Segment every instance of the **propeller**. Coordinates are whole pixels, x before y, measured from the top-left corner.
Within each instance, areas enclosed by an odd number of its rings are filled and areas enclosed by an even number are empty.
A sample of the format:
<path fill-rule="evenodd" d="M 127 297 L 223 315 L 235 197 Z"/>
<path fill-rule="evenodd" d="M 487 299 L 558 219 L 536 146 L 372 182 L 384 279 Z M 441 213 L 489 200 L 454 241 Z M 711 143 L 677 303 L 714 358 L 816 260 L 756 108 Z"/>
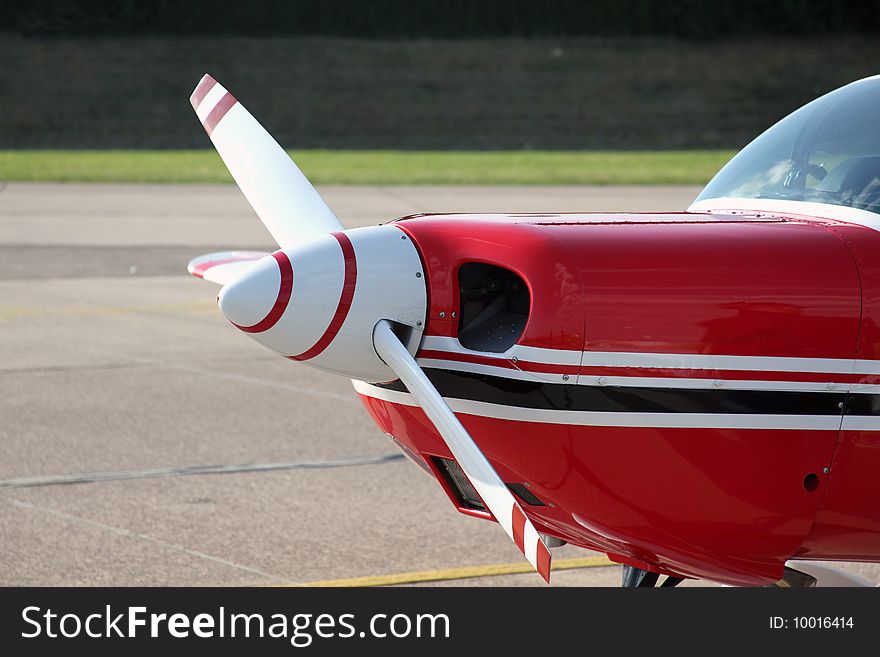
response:
<path fill-rule="evenodd" d="M 421 255 L 410 237 L 395 224 L 345 230 L 318 193 L 284 151 L 243 106 L 209 75 L 203 77 L 190 99 L 193 107 L 234 179 L 281 249 L 275 253 L 231 252 L 201 256 L 189 263 L 192 274 L 223 284 L 217 299 L 222 312 L 239 330 L 286 357 L 325 371 L 365 381 L 401 380 L 435 428 L 491 513 L 541 576 L 549 583 L 551 554 L 536 529 L 491 464 L 415 360 L 427 316 L 427 287 Z"/>
<path fill-rule="evenodd" d="M 211 75 L 205 74 L 190 97 L 190 102 L 219 154 L 244 195 L 280 247 L 292 245 L 312 237 L 343 229 L 340 222 L 308 180 L 281 147 L 250 113 L 222 86 Z"/>

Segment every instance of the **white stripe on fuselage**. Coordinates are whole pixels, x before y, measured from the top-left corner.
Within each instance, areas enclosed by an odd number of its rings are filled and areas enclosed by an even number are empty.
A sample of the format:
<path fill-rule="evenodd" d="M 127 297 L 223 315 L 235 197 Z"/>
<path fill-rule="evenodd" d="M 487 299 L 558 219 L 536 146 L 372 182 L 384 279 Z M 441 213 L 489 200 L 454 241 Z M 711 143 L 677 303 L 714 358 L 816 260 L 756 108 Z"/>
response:
<path fill-rule="evenodd" d="M 826 219 L 863 226 L 875 230 L 880 230 L 880 215 L 864 209 L 828 203 L 779 199 L 721 197 L 712 199 L 705 199 L 694 203 L 687 209 L 688 213 L 706 213 L 717 214 L 736 213 L 743 214 L 745 210 L 749 215 L 797 218 L 798 216 L 821 220 Z"/>
<path fill-rule="evenodd" d="M 465 349 L 454 337 L 425 336 L 420 348 L 481 357 L 496 357 L 500 360 L 510 361 L 514 359 L 543 364 L 592 367 L 750 371 L 855 374 L 880 374 L 880 360 L 858 360 L 852 359 L 693 354 L 611 351 L 578 351 L 550 349 L 516 345 L 504 352 L 496 354 Z"/>
<path fill-rule="evenodd" d="M 880 384 L 857 383 L 834 381 L 834 375 L 880 375 L 880 361 L 872 360 L 697 354 L 680 354 L 637 352 L 577 351 L 548 349 L 516 345 L 502 353 L 479 352 L 465 348 L 453 337 L 425 336 L 420 349 L 436 352 L 429 358 L 420 357 L 418 361 L 422 367 L 474 373 L 527 381 L 565 383 L 592 386 L 604 386 L 706 389 L 788 391 L 880 394 Z M 619 375 L 565 374 L 541 370 L 541 365 L 588 368 L 594 367 L 635 370 L 633 375 Z M 692 370 L 701 372 L 714 371 L 719 373 L 716 378 L 671 376 L 638 376 L 639 370 Z M 772 372 L 792 375 L 789 380 L 724 378 L 724 372 Z M 828 381 L 798 381 L 796 374 L 813 374 L 828 375 Z M 482 360 L 491 359 L 490 364 L 453 359 L 457 356 Z M 533 364 L 527 369 L 522 369 L 521 362 Z"/>
<path fill-rule="evenodd" d="M 421 349 L 441 351 L 463 355 L 486 358 L 496 358 L 500 360 L 508 360 L 514 358 L 536 363 L 577 366 L 581 363 L 582 352 L 574 350 L 563 350 L 539 348 L 521 345 L 515 345 L 503 353 L 496 353 L 472 350 L 462 346 L 458 339 L 454 337 L 436 336 L 427 335 L 422 338 Z"/>

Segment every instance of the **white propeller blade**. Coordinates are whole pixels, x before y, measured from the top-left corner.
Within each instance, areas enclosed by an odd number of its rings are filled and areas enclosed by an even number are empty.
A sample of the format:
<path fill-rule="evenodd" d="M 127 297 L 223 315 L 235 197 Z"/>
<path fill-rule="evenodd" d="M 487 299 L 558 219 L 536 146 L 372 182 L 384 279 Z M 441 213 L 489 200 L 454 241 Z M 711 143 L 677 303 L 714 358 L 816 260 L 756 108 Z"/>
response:
<path fill-rule="evenodd" d="M 197 257 L 190 261 L 187 268 L 190 274 L 199 278 L 222 285 L 226 285 L 239 277 L 251 264 L 270 254 L 264 252 L 244 251 L 232 251 L 211 253 Z"/>
<path fill-rule="evenodd" d="M 551 558 L 549 550 L 539 536 L 537 531 L 502 480 L 420 367 L 394 333 L 389 322 L 382 320 L 375 326 L 373 337 L 376 352 L 397 375 L 424 411 L 444 440 L 458 463 L 492 514 L 538 573 L 549 583 Z"/>
<path fill-rule="evenodd" d="M 202 79 L 191 96 L 191 103 L 210 138 L 234 179 L 257 214 L 278 244 L 284 248 L 320 235 L 343 229 L 340 222 L 308 180 L 273 138 L 233 96 L 207 73 Z"/>

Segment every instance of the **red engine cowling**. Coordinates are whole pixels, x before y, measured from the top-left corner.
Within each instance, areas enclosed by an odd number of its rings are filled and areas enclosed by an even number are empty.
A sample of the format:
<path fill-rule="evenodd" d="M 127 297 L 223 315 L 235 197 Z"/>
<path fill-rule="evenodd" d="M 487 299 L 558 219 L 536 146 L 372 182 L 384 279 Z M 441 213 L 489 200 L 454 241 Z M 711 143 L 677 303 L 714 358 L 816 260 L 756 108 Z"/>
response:
<path fill-rule="evenodd" d="M 739 584 L 762 584 L 780 579 L 784 562 L 790 558 L 876 560 L 880 552 L 880 396 L 872 394 L 880 379 L 880 235 L 867 228 L 800 217 L 758 217 L 671 214 L 663 215 L 427 215 L 398 221 L 419 250 L 428 281 L 429 312 L 418 360 L 540 530 L 575 544 L 606 552 L 616 560 L 662 572 Z M 447 467 L 451 454 L 403 388 L 394 384 L 356 386 L 377 424 L 435 476 L 463 514 L 491 516 L 461 493 Z"/>

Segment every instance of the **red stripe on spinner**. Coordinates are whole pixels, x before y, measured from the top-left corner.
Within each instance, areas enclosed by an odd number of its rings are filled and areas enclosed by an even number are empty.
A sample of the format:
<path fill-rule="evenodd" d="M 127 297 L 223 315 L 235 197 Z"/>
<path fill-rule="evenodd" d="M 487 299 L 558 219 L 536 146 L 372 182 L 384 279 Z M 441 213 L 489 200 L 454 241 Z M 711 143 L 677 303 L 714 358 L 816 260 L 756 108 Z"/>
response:
<path fill-rule="evenodd" d="M 196 110 L 206 96 L 217 83 L 215 79 L 206 73 L 203 77 L 190 97 L 191 104 L 194 110 Z"/>
<path fill-rule="evenodd" d="M 271 255 L 277 261 L 281 275 L 281 280 L 276 300 L 270 312 L 259 322 L 251 326 L 245 327 L 232 323 L 239 329 L 248 333 L 258 333 L 263 332 L 271 328 L 278 322 L 288 306 L 292 291 L 293 283 L 293 272 L 292 265 L 288 257 L 284 252 L 279 250 Z"/>
<path fill-rule="evenodd" d="M 237 103 L 237 100 L 227 91 L 217 104 L 211 111 L 205 119 L 204 126 L 206 131 L 209 136 L 231 108 Z"/>
<path fill-rule="evenodd" d="M 287 357 L 293 360 L 301 361 L 308 360 L 315 357 L 321 353 L 329 346 L 340 330 L 346 318 L 351 307 L 356 287 L 357 277 L 357 262 L 353 247 L 347 235 L 342 232 L 333 232 L 333 236 L 341 246 L 344 258 L 344 280 L 340 298 L 334 316 L 321 338 L 308 350 L 298 355 Z"/>
<path fill-rule="evenodd" d="M 515 502 L 512 508 L 512 529 L 514 542 L 519 550 L 525 555 L 524 535 L 526 518 L 523 511 Z"/>
<path fill-rule="evenodd" d="M 537 550 L 536 554 L 537 558 L 537 571 L 548 584 L 550 583 L 550 576 L 551 556 L 549 550 L 543 542 L 539 538 L 537 541 Z"/>

